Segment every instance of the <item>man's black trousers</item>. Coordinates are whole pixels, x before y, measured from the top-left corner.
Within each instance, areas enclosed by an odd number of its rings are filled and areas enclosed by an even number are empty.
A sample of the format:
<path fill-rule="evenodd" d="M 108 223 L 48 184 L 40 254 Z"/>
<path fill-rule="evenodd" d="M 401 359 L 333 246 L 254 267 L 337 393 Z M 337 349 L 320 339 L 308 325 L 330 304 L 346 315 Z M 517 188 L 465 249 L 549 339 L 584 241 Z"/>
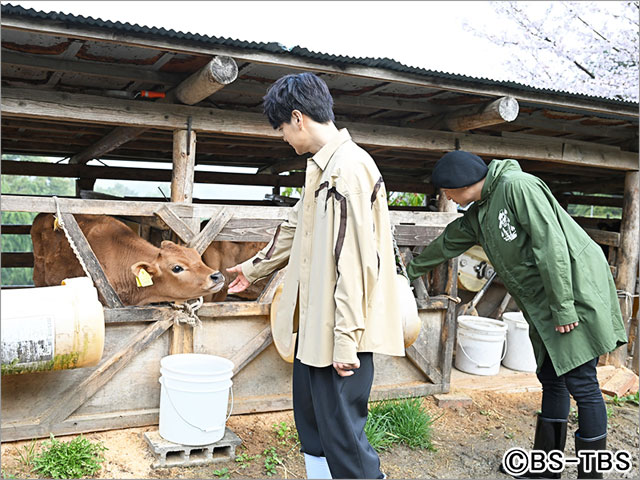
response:
<path fill-rule="evenodd" d="M 368 411 L 367 407 L 374 374 L 373 353 L 359 353 L 360 366 L 350 377 L 340 377 L 332 366 L 320 368 L 308 366 L 295 359 L 293 367 L 293 396 L 294 416 L 301 444 L 301 452 L 316 456 L 325 456 L 333 478 L 365 478 L 370 479 L 383 478 L 380 468 L 379 457 L 368 441 L 364 431 Z"/>

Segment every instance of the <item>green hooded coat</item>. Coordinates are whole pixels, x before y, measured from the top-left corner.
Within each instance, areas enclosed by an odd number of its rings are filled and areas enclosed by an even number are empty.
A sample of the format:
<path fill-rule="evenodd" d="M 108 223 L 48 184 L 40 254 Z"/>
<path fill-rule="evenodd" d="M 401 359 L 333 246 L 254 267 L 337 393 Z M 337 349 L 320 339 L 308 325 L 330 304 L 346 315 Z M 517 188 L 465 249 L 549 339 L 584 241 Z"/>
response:
<path fill-rule="evenodd" d="M 522 171 L 516 160 L 492 160 L 489 165 L 480 200 L 471 205 L 465 214 L 448 225 L 442 234 L 423 250 L 409 265 L 407 269 L 411 281 L 424 274 L 442 262 L 460 255 L 475 244 L 482 246 L 495 270 L 521 310 L 530 326 L 529 331 L 539 371 L 547 351 L 558 376 L 627 342 L 616 290 L 608 263 L 601 249 L 558 203 L 545 183 L 538 178 Z M 578 326 L 568 333 L 558 333 L 554 327 L 579 322 Z"/>

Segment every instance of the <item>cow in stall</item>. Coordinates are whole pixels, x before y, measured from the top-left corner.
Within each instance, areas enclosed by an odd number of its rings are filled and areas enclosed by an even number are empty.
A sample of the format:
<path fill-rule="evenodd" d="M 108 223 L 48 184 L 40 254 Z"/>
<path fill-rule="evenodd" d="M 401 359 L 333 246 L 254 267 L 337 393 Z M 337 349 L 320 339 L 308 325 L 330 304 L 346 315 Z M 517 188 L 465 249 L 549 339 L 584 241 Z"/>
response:
<path fill-rule="evenodd" d="M 223 287 L 219 292 L 209 296 L 204 297 L 206 301 L 212 301 L 217 302 L 224 301 L 227 297 L 227 291 L 229 283 L 235 279 L 226 270 L 252 257 L 268 244 L 265 242 L 243 242 L 221 241 L 213 241 L 203 253 L 202 258 L 205 264 L 214 269 L 225 273 L 226 280 Z M 268 279 L 261 279 L 248 287 L 245 291 L 235 294 L 240 298 L 247 300 L 256 300 L 262 292 L 267 283 Z"/>
<path fill-rule="evenodd" d="M 124 304 L 140 306 L 158 302 L 173 302 L 180 303 L 202 296 L 218 293 L 225 285 L 225 278 L 220 272 L 207 266 L 195 249 L 178 245 L 170 241 L 162 241 L 160 249 L 139 236 L 122 222 L 112 217 L 101 215 L 75 215 L 78 224 L 103 268 L 105 275 Z M 33 244 L 34 262 L 33 278 L 35 286 L 59 285 L 65 278 L 86 276 L 61 229 L 54 226 L 54 215 L 41 213 L 34 220 L 30 231 Z"/>

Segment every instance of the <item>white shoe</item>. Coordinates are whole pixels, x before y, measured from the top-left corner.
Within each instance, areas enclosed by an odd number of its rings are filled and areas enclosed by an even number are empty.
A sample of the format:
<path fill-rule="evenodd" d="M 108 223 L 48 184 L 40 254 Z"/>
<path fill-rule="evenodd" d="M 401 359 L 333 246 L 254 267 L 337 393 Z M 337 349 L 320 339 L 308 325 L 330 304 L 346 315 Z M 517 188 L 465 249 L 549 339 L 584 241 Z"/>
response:
<path fill-rule="evenodd" d="M 310 479 L 331 479 L 332 477 L 327 462 L 326 457 L 322 457 L 314 456 L 304 453 L 305 464 L 306 468 L 307 478 Z"/>

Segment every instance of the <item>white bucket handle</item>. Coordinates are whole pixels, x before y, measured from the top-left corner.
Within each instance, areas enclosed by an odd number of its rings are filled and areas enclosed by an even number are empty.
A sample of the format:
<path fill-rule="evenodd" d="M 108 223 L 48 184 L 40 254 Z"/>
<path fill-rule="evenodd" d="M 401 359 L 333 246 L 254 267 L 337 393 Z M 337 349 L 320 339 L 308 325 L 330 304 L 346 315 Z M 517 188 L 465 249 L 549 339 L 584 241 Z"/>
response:
<path fill-rule="evenodd" d="M 507 350 L 507 340 L 506 335 L 504 339 L 503 351 L 502 356 L 499 361 L 489 365 L 483 365 L 471 358 L 466 352 L 462 344 L 458 339 L 458 342 L 457 342 L 461 349 L 464 355 L 479 368 L 491 368 L 497 364 L 501 363 L 504 358 L 505 358 Z"/>
<path fill-rule="evenodd" d="M 171 404 L 175 411 L 182 420 L 189 425 L 202 431 L 206 433 L 219 429 L 220 425 L 207 428 L 203 428 L 199 426 L 193 424 L 184 418 L 176 407 L 174 403 L 171 398 L 170 392 L 170 388 L 166 387 L 162 381 L 162 376 L 159 380 L 163 387 Z M 232 413 L 234 402 L 233 390 L 233 386 L 230 387 L 231 403 L 229 411 L 224 423 L 226 424 L 226 421 L 228 421 Z"/>

